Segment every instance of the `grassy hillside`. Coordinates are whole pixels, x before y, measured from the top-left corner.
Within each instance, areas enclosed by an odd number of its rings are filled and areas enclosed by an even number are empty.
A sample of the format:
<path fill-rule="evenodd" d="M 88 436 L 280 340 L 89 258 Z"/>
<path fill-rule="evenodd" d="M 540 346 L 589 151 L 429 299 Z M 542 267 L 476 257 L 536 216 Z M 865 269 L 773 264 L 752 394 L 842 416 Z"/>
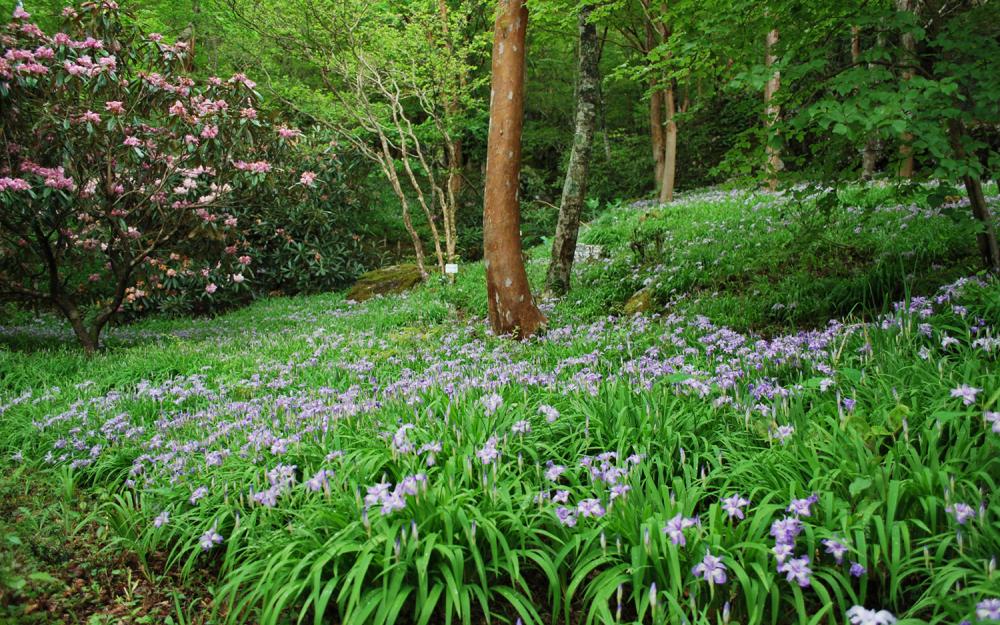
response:
<path fill-rule="evenodd" d="M 207 622 L 498 622 L 844 623 L 852 606 L 890 610 L 906 623 L 958 622 L 1000 595 L 994 557 L 1000 552 L 1000 374 L 997 367 L 1000 287 L 971 275 L 976 260 L 967 209 L 946 204 L 934 210 L 875 188 L 842 192 L 839 201 L 724 192 L 697 193 L 668 208 L 621 206 L 604 213 L 582 237 L 603 248 L 605 258 L 580 264 L 573 293 L 543 306 L 551 320 L 547 334 L 524 344 L 497 339 L 485 330 L 482 266 L 463 266 L 457 285 L 434 282 L 410 293 L 356 305 L 337 295 L 267 300 L 215 320 L 149 320 L 111 332 L 108 350 L 89 360 L 62 344 L 70 335 L 51 320 L 0 328 L 8 349 L 0 352 L 0 453 L 4 491 L 25 508 L 0 527 L 12 548 L 0 561 L 6 616 L 18 622 L 73 622 L 81 613 L 108 614 L 55 599 L 75 577 L 39 555 L 57 538 L 90 528 L 84 538 L 135 556 L 139 569 L 176 587 L 209 590 L 197 614 Z M 621 316 L 625 301 L 643 287 L 652 293 L 650 314 Z M 547 250 L 532 249 L 529 271 L 536 282 L 544 271 Z M 168 603 L 170 618 L 180 621 L 188 607 Z M 51 612 L 26 608 L 46 596 Z M 32 499 L 42 481 L 53 489 Z M 121 588 L 106 600 L 126 602 Z"/>

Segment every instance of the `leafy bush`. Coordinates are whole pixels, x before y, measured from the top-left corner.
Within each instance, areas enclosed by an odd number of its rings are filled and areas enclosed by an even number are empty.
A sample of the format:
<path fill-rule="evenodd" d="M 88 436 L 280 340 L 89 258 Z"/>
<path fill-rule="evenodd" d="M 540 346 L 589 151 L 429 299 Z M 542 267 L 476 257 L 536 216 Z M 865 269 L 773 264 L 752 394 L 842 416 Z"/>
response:
<path fill-rule="evenodd" d="M 129 319 L 152 311 L 181 314 L 210 313 L 249 301 L 255 294 L 315 292 L 345 285 L 361 270 L 369 252 L 362 247 L 364 231 L 355 226 L 358 201 L 334 146 L 320 137 L 308 137 L 258 110 L 260 99 L 251 80 L 242 75 L 199 83 L 181 74 L 185 44 L 167 45 L 159 35 L 141 36 L 112 2 L 65 10 L 65 30 L 49 37 L 23 13 L 3 30 L 4 44 L 11 52 L 0 60 L 0 91 L 8 159 L 0 168 L 0 202 L 7 214 L 0 227 L 0 295 L 53 306 L 69 319 L 81 343 L 89 350 L 96 349 L 102 328 L 114 318 Z"/>

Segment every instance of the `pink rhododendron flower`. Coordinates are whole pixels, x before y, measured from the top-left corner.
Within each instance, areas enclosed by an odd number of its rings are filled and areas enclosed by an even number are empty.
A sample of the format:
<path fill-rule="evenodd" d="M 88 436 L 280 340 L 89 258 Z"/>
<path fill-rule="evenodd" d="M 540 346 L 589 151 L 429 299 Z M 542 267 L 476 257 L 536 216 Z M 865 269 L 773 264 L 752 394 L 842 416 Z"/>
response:
<path fill-rule="evenodd" d="M 105 105 L 106 110 L 111 113 L 116 115 L 123 114 L 125 111 L 123 103 L 120 101 L 107 101 Z"/>
<path fill-rule="evenodd" d="M 302 185 L 311 187 L 315 186 L 315 181 L 317 177 L 316 173 L 310 171 L 306 171 L 301 174 L 300 181 Z"/>

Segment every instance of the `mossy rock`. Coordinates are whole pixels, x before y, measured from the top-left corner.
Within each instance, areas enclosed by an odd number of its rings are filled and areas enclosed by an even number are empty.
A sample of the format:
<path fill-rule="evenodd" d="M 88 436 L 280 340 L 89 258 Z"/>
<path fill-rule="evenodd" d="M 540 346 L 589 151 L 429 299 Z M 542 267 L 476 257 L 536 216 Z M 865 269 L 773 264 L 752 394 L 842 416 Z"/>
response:
<path fill-rule="evenodd" d="M 645 313 L 650 311 L 653 307 L 653 301 L 652 294 L 649 289 L 643 288 L 631 296 L 625 304 L 623 309 L 625 314 L 630 316 L 639 313 Z"/>
<path fill-rule="evenodd" d="M 413 264 L 399 264 L 371 271 L 362 275 L 347 294 L 347 299 L 360 302 L 370 299 L 377 295 L 402 293 L 415 287 L 423 280 L 419 268 Z"/>

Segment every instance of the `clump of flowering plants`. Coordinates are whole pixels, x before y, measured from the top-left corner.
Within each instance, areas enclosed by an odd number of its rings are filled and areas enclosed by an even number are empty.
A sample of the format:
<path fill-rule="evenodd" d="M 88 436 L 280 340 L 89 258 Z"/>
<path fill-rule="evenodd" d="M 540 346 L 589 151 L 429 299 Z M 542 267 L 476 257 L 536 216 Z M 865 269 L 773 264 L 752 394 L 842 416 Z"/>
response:
<path fill-rule="evenodd" d="M 232 207 L 267 181 L 279 152 L 291 144 L 288 128 L 274 128 L 257 114 L 255 84 L 243 74 L 199 83 L 180 73 L 185 44 L 168 45 L 157 35 L 145 36 L 125 23 L 117 3 L 103 0 L 65 9 L 63 30 L 47 35 L 20 9 L 0 33 L 0 114 L 4 146 L 0 162 L 0 297 L 51 306 L 64 315 L 87 352 L 97 350 L 101 331 L 124 305 L 142 300 L 151 289 L 167 288 L 162 280 L 147 280 L 147 276 L 198 277 L 177 283 L 174 288 L 197 289 L 206 297 L 221 297 L 230 289 L 240 289 L 251 273 Z"/>

